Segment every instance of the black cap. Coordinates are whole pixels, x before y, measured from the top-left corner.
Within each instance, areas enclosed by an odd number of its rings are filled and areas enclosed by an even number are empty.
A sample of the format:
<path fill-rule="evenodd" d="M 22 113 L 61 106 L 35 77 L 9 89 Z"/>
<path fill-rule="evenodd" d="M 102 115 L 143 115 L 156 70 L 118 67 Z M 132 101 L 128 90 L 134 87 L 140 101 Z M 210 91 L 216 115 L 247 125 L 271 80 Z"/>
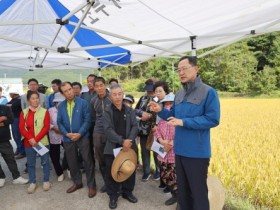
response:
<path fill-rule="evenodd" d="M 123 100 L 127 100 L 131 102 L 133 104 L 135 101 L 133 96 L 131 95 L 126 95 L 123 99 Z"/>

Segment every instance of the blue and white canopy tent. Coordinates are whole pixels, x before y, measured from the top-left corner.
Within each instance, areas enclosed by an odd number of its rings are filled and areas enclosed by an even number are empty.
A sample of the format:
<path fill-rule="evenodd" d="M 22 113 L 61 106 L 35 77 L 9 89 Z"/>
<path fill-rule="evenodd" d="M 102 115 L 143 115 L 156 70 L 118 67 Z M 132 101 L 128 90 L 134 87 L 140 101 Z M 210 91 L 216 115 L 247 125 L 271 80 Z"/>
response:
<path fill-rule="evenodd" d="M 126 66 L 132 66 L 156 57 L 172 57 L 181 56 L 186 52 L 213 46 L 218 46 L 207 54 L 247 37 L 280 30 L 280 0 L 237 0 L 233 1 L 213 0 L 209 1 L 203 0 L 175 0 L 171 1 L 153 0 L 16 0 L 0 0 L 0 69 L 34 69 L 38 68 L 53 69 L 80 69 L 84 68 L 93 69 L 100 69 L 111 65 Z"/>

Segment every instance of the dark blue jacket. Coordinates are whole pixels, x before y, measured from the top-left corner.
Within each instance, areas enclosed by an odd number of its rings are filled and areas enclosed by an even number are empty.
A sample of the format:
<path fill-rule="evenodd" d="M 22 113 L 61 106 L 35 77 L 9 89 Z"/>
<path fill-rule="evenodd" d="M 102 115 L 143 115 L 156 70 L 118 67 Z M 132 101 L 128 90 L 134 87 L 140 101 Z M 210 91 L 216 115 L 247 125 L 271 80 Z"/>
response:
<path fill-rule="evenodd" d="M 57 122 L 59 129 L 63 135 L 63 141 L 66 142 L 71 142 L 72 140 L 67 137 L 67 133 L 80 133 L 81 137 L 89 135 L 88 134 L 89 128 L 91 124 L 91 115 L 90 110 L 88 104 L 88 102 L 78 97 L 75 97 L 75 105 L 73 109 L 72 120 L 72 124 L 70 124 L 69 115 L 68 117 L 67 108 L 67 100 L 65 100 L 59 105 L 58 110 Z"/>

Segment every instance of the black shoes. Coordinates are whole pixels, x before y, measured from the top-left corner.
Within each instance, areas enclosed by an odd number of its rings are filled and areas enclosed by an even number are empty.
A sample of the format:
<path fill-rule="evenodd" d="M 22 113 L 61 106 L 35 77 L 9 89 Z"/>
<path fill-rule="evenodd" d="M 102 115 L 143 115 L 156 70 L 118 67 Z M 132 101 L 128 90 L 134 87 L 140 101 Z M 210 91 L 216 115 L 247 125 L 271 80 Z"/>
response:
<path fill-rule="evenodd" d="M 171 190 L 171 195 L 173 196 L 169 199 L 165 201 L 165 205 L 167 205 L 167 206 L 175 204 L 177 201 L 177 194 L 178 194 L 177 190 Z M 169 189 L 171 188 L 166 187 Z"/>
<path fill-rule="evenodd" d="M 158 186 L 158 188 L 163 189 L 167 186 L 163 183 L 159 183 L 161 184 Z"/>
<path fill-rule="evenodd" d="M 175 204 L 177 202 L 177 198 L 173 196 L 171 198 L 165 201 L 165 205 L 167 205 L 167 206 Z"/>
<path fill-rule="evenodd" d="M 115 198 L 111 199 L 110 198 L 109 204 L 109 208 L 112 209 L 116 209 L 117 207 L 117 199 L 113 199 Z"/>
<path fill-rule="evenodd" d="M 100 190 L 100 193 L 105 193 L 107 191 L 106 186 L 107 185 L 103 185 Z"/>
<path fill-rule="evenodd" d="M 169 193 L 170 191 L 170 190 L 167 186 L 163 189 L 163 193 Z"/>
<path fill-rule="evenodd" d="M 132 203 L 137 203 L 138 201 L 138 199 L 132 194 L 123 194 L 122 197 Z M 112 209 L 116 209 L 117 207 L 117 203 L 118 199 L 116 198 L 110 198 L 109 204 L 109 208 Z"/>
<path fill-rule="evenodd" d="M 123 194 L 122 197 L 132 203 L 137 203 L 138 201 L 138 199 L 132 194 Z"/>

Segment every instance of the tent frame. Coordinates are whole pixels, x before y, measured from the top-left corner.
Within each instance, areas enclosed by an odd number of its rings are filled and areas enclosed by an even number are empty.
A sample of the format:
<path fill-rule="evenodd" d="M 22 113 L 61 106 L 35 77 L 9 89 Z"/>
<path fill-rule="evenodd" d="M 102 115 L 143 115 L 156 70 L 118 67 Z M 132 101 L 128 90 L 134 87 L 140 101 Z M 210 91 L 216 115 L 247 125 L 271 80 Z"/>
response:
<path fill-rule="evenodd" d="M 75 64 L 88 61 L 95 61 L 101 63 L 106 63 L 103 67 L 99 66 L 100 70 L 111 65 L 115 65 L 125 67 L 134 67 L 148 60 L 160 57 L 179 57 L 186 54 L 173 50 L 177 45 L 170 48 L 161 47 L 156 45 L 156 43 L 176 42 L 181 41 L 178 45 L 185 44 L 190 44 L 192 55 L 200 58 L 223 48 L 229 45 L 245 38 L 260 35 L 269 32 L 268 28 L 280 23 L 280 19 L 274 21 L 257 29 L 248 31 L 247 33 L 241 32 L 218 34 L 200 35 L 194 34 L 188 37 L 179 37 L 167 39 L 147 40 L 138 40 L 128 37 L 103 30 L 94 27 L 90 27 L 82 24 L 96 0 L 89 0 L 79 5 L 62 18 L 54 20 L 37 20 L 38 14 L 38 0 L 35 0 L 35 7 L 34 14 L 35 20 L 31 21 L 0 21 L 0 26 L 32 25 L 33 26 L 35 41 L 29 41 L 0 35 L 0 39 L 21 44 L 31 46 L 30 55 L 35 49 L 37 52 L 34 59 L 30 57 L 28 58 L 33 64 L 32 68 L 48 68 L 56 65 L 61 66 L 70 64 Z M 147 58 L 133 64 L 122 65 L 117 62 L 129 54 L 133 55 L 141 55 L 142 53 L 133 52 L 114 54 L 96 57 L 87 57 L 73 55 L 69 52 L 76 52 L 88 50 L 109 48 L 112 47 L 132 46 L 133 45 L 141 45 L 161 51 L 156 54 L 142 54 Z M 111 36 L 123 40 L 123 42 L 93 46 L 73 48 L 69 49 L 69 47 L 75 36 L 80 28 L 90 30 L 100 34 Z M 238 38 L 221 45 L 215 47 L 215 48 L 197 56 L 196 54 L 197 44 L 200 38 L 223 37 L 228 37 L 230 36 L 238 36 Z M 36 42 L 36 26 L 41 24 L 61 24 L 51 43 L 47 45 Z M 52 46 L 60 33 L 62 28 L 66 23 L 75 27 L 74 31 L 71 34 L 71 36 L 64 46 L 56 48 Z M 67 56 L 75 58 L 72 62 L 61 62 L 51 65 L 43 65 L 49 54 L 49 52 L 56 53 L 63 53 Z M 77 23 L 68 20 L 69 18 L 82 11 L 84 9 L 82 16 Z M 36 64 L 36 60 L 41 49 L 45 51 L 43 58 Z M 113 56 L 121 56 L 112 62 L 105 59 Z M 156 13 L 174 24 L 179 25 L 173 21 L 172 21 L 153 10 L 154 13 Z M 19 62 L 20 58 L 9 60 L 15 63 L 21 64 L 23 63 Z M 141 1 L 138 1 L 149 9 L 152 10 L 149 6 Z M 0 54 L 8 54 L 13 52 L 7 51 L 2 51 Z M 192 34 L 189 29 L 182 28 Z M 19 50 L 15 52 L 23 52 L 26 50 Z"/>

